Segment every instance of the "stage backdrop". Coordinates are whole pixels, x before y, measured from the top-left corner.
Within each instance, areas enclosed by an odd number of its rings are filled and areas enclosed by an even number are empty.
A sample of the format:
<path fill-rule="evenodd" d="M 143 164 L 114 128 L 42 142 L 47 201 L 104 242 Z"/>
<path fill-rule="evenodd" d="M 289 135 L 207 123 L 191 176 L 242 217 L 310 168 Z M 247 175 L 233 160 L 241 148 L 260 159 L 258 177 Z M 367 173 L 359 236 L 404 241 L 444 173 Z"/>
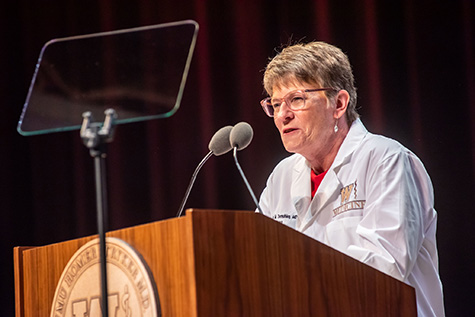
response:
<path fill-rule="evenodd" d="M 0 2 L 0 142 L 2 153 L 0 157 L 1 264 L 1 316 L 14 315 L 12 248 L 17 245 L 41 245 L 96 233 L 93 162 L 80 140 L 78 131 L 22 138 L 15 130 L 42 45 L 49 39 L 189 19 L 193 19 L 201 25 L 181 108 L 172 118 L 119 126 L 107 159 L 110 230 L 174 217 L 194 168 L 208 151 L 207 145 L 214 132 L 222 126 L 246 121 L 254 127 L 254 139 L 247 149 L 239 153 L 240 162 L 255 192 L 259 196 L 274 165 L 286 155 L 272 121 L 261 110 L 259 101 L 264 95 L 261 83 L 262 72 L 268 60 L 283 45 L 297 41 L 323 40 L 339 46 L 348 54 L 354 67 L 361 117 L 368 129 L 396 139 L 411 149 L 422 159 L 433 181 L 439 218 L 438 237 L 441 275 L 444 287 L 447 316 L 475 316 L 473 288 L 475 282 L 473 242 L 475 238 L 473 205 L 475 156 L 475 41 L 474 2 L 470 0 L 438 1 L 315 0 L 243 1 L 163 0 L 111 1 L 9 0 Z M 187 207 L 251 210 L 255 208 L 234 165 L 232 154 L 211 158 L 198 177 Z"/>

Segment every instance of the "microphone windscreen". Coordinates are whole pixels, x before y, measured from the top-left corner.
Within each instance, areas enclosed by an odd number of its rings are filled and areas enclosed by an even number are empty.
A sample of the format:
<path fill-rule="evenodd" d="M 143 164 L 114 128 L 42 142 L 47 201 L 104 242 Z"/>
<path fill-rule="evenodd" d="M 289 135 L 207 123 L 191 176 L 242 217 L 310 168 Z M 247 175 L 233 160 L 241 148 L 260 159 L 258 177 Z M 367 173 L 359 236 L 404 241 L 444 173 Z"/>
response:
<path fill-rule="evenodd" d="M 210 141 L 208 146 L 209 150 L 213 152 L 214 155 L 219 156 L 228 152 L 232 149 L 231 145 L 229 141 L 230 140 L 230 136 L 231 130 L 234 128 L 231 126 L 225 126 L 217 131 L 213 136 Z"/>
<path fill-rule="evenodd" d="M 233 127 L 229 137 L 229 141 L 231 145 L 232 148 L 237 147 L 238 150 L 241 150 L 247 147 L 250 143 L 253 137 L 253 130 L 251 126 L 247 123 L 245 122 L 240 122 Z"/>

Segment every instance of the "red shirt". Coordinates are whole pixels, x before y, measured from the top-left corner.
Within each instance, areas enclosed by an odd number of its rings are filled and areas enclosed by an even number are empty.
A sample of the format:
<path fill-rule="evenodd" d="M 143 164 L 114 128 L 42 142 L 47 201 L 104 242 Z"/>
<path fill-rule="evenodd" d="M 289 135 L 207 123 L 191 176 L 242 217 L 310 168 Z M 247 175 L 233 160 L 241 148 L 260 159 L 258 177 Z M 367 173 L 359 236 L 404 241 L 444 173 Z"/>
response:
<path fill-rule="evenodd" d="M 324 172 L 317 175 L 313 170 L 312 168 L 311 171 L 311 194 L 312 200 L 314 196 L 326 173 L 327 171 Z"/>

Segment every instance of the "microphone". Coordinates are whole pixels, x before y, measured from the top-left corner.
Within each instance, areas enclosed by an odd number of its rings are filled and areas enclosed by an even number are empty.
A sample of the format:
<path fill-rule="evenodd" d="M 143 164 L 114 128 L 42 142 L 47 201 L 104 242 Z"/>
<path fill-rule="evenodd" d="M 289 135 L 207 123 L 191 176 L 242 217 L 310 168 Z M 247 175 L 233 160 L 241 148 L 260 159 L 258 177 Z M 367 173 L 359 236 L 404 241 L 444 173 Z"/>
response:
<path fill-rule="evenodd" d="M 253 136 L 253 130 L 251 126 L 247 123 L 245 122 L 240 122 L 233 127 L 230 133 L 229 140 L 230 144 L 232 148 L 237 148 L 237 150 L 242 150 L 244 149 L 249 145 L 252 140 Z"/>
<path fill-rule="evenodd" d="M 224 154 L 228 152 L 232 149 L 229 139 L 233 127 L 229 125 L 220 129 L 214 134 L 209 143 L 208 148 L 214 155 L 219 156 Z"/>
<path fill-rule="evenodd" d="M 183 200 L 179 208 L 177 215 L 177 217 L 180 217 L 184 209 L 184 207 L 188 198 L 198 173 L 202 167 L 211 156 L 212 155 L 219 156 L 224 154 L 228 152 L 232 149 L 231 145 L 229 141 L 230 134 L 233 128 L 232 126 L 225 126 L 217 131 L 213 136 L 210 141 L 208 147 L 210 151 L 202 160 L 198 165 L 195 170 L 193 174 L 187 189 Z"/>
<path fill-rule="evenodd" d="M 249 145 L 252 140 L 253 136 L 253 129 L 248 123 L 244 122 L 240 122 L 233 127 L 230 134 L 229 138 L 229 142 L 233 149 L 233 154 L 236 166 L 257 208 L 261 214 L 264 214 L 245 175 L 238 161 L 237 156 L 237 151 L 245 149 Z"/>

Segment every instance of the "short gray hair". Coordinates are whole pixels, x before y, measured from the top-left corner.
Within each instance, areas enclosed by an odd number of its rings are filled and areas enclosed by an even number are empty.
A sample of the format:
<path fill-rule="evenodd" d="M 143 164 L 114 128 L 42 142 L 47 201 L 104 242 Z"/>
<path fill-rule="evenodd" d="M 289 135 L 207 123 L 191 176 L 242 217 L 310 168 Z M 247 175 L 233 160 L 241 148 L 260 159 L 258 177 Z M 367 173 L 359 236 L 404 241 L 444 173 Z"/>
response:
<path fill-rule="evenodd" d="M 324 42 L 312 42 L 305 44 L 300 43 L 286 47 L 272 59 L 268 64 L 265 71 L 263 80 L 264 88 L 271 97 L 274 87 L 279 87 L 289 81 L 294 80 L 311 84 L 319 85 L 322 87 L 330 87 L 339 90 L 345 90 L 350 94 L 350 99 L 346 113 L 346 117 L 349 124 L 350 124 L 359 117 L 356 108 L 357 94 L 354 82 L 354 78 L 350 62 L 346 54 L 343 53 L 341 49 Z M 336 91 L 326 91 L 327 96 L 335 95 Z"/>

